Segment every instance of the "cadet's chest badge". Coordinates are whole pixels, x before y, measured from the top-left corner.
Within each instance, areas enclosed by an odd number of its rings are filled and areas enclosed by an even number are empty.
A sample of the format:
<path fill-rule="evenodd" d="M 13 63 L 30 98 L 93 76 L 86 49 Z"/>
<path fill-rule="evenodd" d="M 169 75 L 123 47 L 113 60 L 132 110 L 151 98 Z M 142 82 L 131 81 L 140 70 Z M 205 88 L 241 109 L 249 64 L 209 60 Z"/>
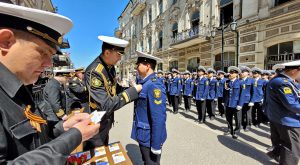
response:
<path fill-rule="evenodd" d="M 254 84 L 255 87 L 257 87 L 257 80 Z"/>
<path fill-rule="evenodd" d="M 209 83 L 210 82 L 206 81 L 206 85 L 209 85 Z"/>
<path fill-rule="evenodd" d="M 287 87 L 285 87 L 283 88 L 284 94 L 292 94 L 292 92 L 291 88 Z"/>
<path fill-rule="evenodd" d="M 243 84 L 243 89 L 246 89 L 246 84 Z"/>
<path fill-rule="evenodd" d="M 92 79 L 92 87 L 99 87 L 103 84 L 102 83 L 98 78 L 94 77 Z"/>
<path fill-rule="evenodd" d="M 161 90 L 159 89 L 154 89 L 153 92 L 155 98 L 160 98 L 161 96 Z"/>

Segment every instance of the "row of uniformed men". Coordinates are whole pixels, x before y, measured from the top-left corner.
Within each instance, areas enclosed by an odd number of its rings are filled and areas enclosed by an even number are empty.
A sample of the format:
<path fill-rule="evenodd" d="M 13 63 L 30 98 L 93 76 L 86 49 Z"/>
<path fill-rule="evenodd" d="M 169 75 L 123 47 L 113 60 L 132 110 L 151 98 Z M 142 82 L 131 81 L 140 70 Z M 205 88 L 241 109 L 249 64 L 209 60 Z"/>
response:
<path fill-rule="evenodd" d="M 249 132 L 249 127 L 253 124 L 254 126 L 258 126 L 263 122 L 268 122 L 263 112 L 262 106 L 263 102 L 264 92 L 266 85 L 271 78 L 275 76 L 275 71 L 264 71 L 255 67 L 251 69 L 245 66 L 242 66 L 238 68 L 234 66 L 229 67 L 227 75 L 224 71 L 216 71 L 212 68 L 206 69 L 202 66 L 198 66 L 197 75 L 193 72 L 193 78 L 191 73 L 187 71 L 181 74 L 175 69 L 172 70 L 172 77 L 171 73 L 167 73 L 164 78 L 162 71 L 158 71 L 157 73 L 161 80 L 165 83 L 169 100 L 169 105 L 170 103 L 173 107 L 174 114 L 178 113 L 178 106 L 181 102 L 182 95 L 184 99 L 185 110 L 188 112 L 191 108 L 191 103 L 192 97 L 195 101 L 198 114 L 198 123 L 204 123 L 206 119 L 206 111 L 211 120 L 215 118 L 215 112 L 217 109 L 222 117 L 226 114 L 226 118 L 229 124 L 229 128 L 228 133 L 232 134 L 233 138 L 237 138 L 236 132 L 240 131 L 241 123 L 244 130 Z M 233 115 L 235 119 L 236 127 L 234 130 L 232 124 Z"/>

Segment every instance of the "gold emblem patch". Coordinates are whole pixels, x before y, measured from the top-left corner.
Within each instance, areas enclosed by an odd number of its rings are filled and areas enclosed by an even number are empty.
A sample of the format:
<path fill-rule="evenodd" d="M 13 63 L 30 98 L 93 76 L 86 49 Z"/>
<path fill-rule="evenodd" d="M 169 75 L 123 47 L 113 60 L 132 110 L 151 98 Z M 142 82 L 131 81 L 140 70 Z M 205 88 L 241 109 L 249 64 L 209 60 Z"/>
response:
<path fill-rule="evenodd" d="M 162 103 L 162 100 L 154 100 L 154 103 L 158 105 Z"/>
<path fill-rule="evenodd" d="M 284 94 L 292 94 L 292 92 L 291 88 L 287 87 L 285 87 L 283 88 Z"/>
<path fill-rule="evenodd" d="M 154 89 L 153 92 L 155 98 L 160 98 L 161 96 L 161 90 L 159 89 Z"/>
<path fill-rule="evenodd" d="M 98 78 L 94 77 L 92 79 L 92 86 L 95 87 L 99 87 L 103 84 L 102 83 Z"/>
<path fill-rule="evenodd" d="M 243 89 L 246 89 L 246 84 L 243 84 Z"/>

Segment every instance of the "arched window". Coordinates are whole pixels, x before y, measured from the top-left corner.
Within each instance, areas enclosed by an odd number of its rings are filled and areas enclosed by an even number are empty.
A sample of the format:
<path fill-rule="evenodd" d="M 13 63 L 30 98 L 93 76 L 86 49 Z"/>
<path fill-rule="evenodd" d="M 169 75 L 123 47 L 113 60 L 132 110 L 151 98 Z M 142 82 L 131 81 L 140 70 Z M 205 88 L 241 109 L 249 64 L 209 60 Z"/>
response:
<path fill-rule="evenodd" d="M 176 60 L 174 61 L 170 61 L 169 64 L 169 71 L 172 71 L 172 69 L 178 69 L 178 61 Z"/>
<path fill-rule="evenodd" d="M 173 24 L 172 29 L 172 34 L 173 38 L 176 38 L 178 33 L 178 23 L 177 22 Z"/>
<path fill-rule="evenodd" d="M 196 57 L 192 58 L 188 60 L 187 69 L 188 71 L 193 72 L 197 71 L 197 69 L 200 63 L 200 57 Z"/>
<path fill-rule="evenodd" d="M 192 31 L 190 32 L 194 33 L 191 35 L 197 35 L 199 32 L 199 26 L 200 16 L 200 12 L 197 10 L 192 14 L 191 19 L 191 29 Z"/>
<path fill-rule="evenodd" d="M 177 1 L 178 0 L 172 0 L 172 5 L 174 5 Z"/>
<path fill-rule="evenodd" d="M 163 44 L 163 33 L 161 30 L 159 33 L 159 38 L 158 36 L 159 40 L 158 45 L 159 43 L 158 48 L 162 48 Z"/>
<path fill-rule="evenodd" d="M 163 12 L 163 0 L 159 0 L 159 14 L 162 14 Z"/>
<path fill-rule="evenodd" d="M 148 48 L 150 54 L 152 50 L 152 37 L 150 35 L 148 38 Z"/>
<path fill-rule="evenodd" d="M 149 22 L 148 22 L 149 24 L 152 20 L 152 8 L 149 8 L 148 15 Z"/>
<path fill-rule="evenodd" d="M 157 70 L 163 70 L 163 63 L 158 63 L 157 66 Z"/>

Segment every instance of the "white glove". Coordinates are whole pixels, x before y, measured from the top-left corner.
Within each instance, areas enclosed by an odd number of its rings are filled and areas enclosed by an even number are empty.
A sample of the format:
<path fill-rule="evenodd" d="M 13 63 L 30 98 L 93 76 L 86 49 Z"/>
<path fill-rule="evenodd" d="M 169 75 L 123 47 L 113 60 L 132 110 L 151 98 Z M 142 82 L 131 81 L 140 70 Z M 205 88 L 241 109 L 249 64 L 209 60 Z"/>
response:
<path fill-rule="evenodd" d="M 253 104 L 255 103 L 251 102 L 247 105 L 251 107 L 255 105 Z"/>
<path fill-rule="evenodd" d="M 239 112 L 242 108 L 242 106 L 237 106 L 236 108 Z"/>
<path fill-rule="evenodd" d="M 195 97 L 192 98 L 195 99 Z"/>
<path fill-rule="evenodd" d="M 161 150 L 156 150 L 151 147 L 151 151 L 152 153 L 157 155 L 161 154 Z"/>
<path fill-rule="evenodd" d="M 199 99 L 202 101 L 204 101 L 204 99 Z"/>
<path fill-rule="evenodd" d="M 220 103 L 223 105 L 224 107 L 224 103 Z"/>
<path fill-rule="evenodd" d="M 215 110 L 219 110 L 217 106 L 215 109 Z"/>
<path fill-rule="evenodd" d="M 261 103 L 263 103 L 264 99 L 263 100 L 262 98 Z"/>
<path fill-rule="evenodd" d="M 214 101 L 218 101 L 218 99 L 214 99 Z"/>

